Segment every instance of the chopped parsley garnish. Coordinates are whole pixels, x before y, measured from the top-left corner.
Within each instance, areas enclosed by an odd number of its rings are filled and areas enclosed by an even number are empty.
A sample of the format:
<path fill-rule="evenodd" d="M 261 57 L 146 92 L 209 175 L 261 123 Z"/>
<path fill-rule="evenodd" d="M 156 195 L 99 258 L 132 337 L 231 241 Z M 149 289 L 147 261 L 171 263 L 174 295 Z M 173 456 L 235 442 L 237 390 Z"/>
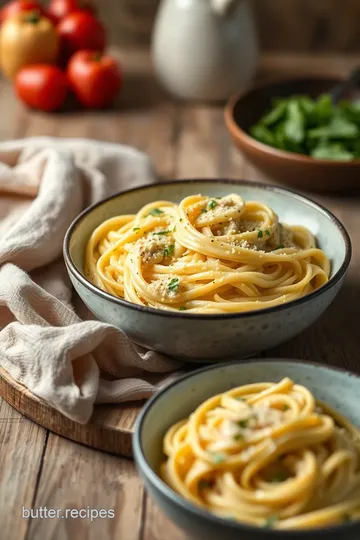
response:
<path fill-rule="evenodd" d="M 269 230 L 265 230 L 266 235 L 269 236 L 271 235 Z"/>
<path fill-rule="evenodd" d="M 172 231 L 166 230 L 162 231 L 154 232 L 151 234 L 156 235 L 165 235 L 171 232 Z"/>
<path fill-rule="evenodd" d="M 209 210 L 210 210 L 214 209 L 217 205 L 217 202 L 215 200 L 211 200 L 208 205 Z"/>
<path fill-rule="evenodd" d="M 212 487 L 212 482 L 208 481 L 209 480 L 201 479 L 198 484 L 198 488 L 201 490 L 202 489 L 206 489 Z"/>
<path fill-rule="evenodd" d="M 201 210 L 201 213 L 207 213 L 207 208 L 206 210 L 205 208 Z"/>
<path fill-rule="evenodd" d="M 213 455 L 213 459 L 214 463 L 221 463 L 225 460 L 225 456 L 222 454 L 218 453 Z"/>
<path fill-rule="evenodd" d="M 175 232 L 176 231 L 176 227 L 175 225 L 172 232 Z"/>
<path fill-rule="evenodd" d="M 148 216 L 150 215 L 155 216 L 159 216 L 165 213 L 161 210 L 157 208 L 155 208 L 149 212 Z"/>
<path fill-rule="evenodd" d="M 288 405 L 284 404 L 282 410 L 285 411 L 289 410 L 290 408 Z"/>
<path fill-rule="evenodd" d="M 184 220 L 181 218 L 178 220 L 181 222 Z"/>
<path fill-rule="evenodd" d="M 285 471 L 280 471 L 274 475 L 270 480 L 271 483 L 280 483 L 285 481 L 289 478 L 289 474 Z"/>
<path fill-rule="evenodd" d="M 248 419 L 238 421 L 237 423 L 239 427 L 244 428 L 246 428 L 249 421 L 249 417 Z"/>
<path fill-rule="evenodd" d="M 236 400 L 241 401 L 245 401 L 244 398 L 240 397 L 236 397 Z"/>
<path fill-rule="evenodd" d="M 188 309 L 184 306 L 181 306 L 179 309 L 179 311 L 184 311 Z"/>
<path fill-rule="evenodd" d="M 260 228 L 258 231 L 257 237 L 260 238 L 264 237 L 263 236 L 263 232 Z"/>
<path fill-rule="evenodd" d="M 133 231 L 138 231 L 141 229 L 139 227 L 135 227 L 134 226 Z"/>
<path fill-rule="evenodd" d="M 176 293 L 179 287 L 179 279 L 177 278 L 172 278 L 168 285 L 168 290 L 172 292 Z"/>
<path fill-rule="evenodd" d="M 175 246 L 176 245 L 172 244 L 168 246 L 164 249 L 164 255 L 165 257 L 172 256 L 174 252 Z"/>
<path fill-rule="evenodd" d="M 243 435 L 240 433 L 236 434 L 233 437 L 234 440 L 237 441 L 243 440 Z"/>
<path fill-rule="evenodd" d="M 266 519 L 264 527 L 265 526 L 267 528 L 273 528 L 278 518 L 277 517 L 277 516 L 272 515 L 274 516 L 270 516 Z"/>
<path fill-rule="evenodd" d="M 284 249 L 285 246 L 282 244 L 281 244 L 276 248 L 274 250 Z"/>

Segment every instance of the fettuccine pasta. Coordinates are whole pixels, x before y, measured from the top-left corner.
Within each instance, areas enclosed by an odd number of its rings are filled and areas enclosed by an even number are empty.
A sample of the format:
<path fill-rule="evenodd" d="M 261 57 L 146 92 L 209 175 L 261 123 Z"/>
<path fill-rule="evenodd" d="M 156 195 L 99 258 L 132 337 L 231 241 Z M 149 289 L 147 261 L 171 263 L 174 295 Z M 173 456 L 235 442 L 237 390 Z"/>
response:
<path fill-rule="evenodd" d="M 244 201 L 239 195 L 231 194 L 220 198 L 211 198 L 201 195 L 188 196 L 178 204 L 167 201 L 157 201 L 145 206 L 135 215 L 121 215 L 109 219 L 96 228 L 87 245 L 85 263 L 85 275 L 95 285 L 108 293 L 136 304 L 167 310 L 209 314 L 243 312 L 275 306 L 301 297 L 319 288 L 329 280 L 330 264 L 324 252 L 316 247 L 315 239 L 305 227 L 281 224 L 272 209 L 257 201 Z"/>
<path fill-rule="evenodd" d="M 168 485 L 186 499 L 218 516 L 257 526 L 279 529 L 304 529 L 324 527 L 360 519 L 360 445 L 358 429 L 330 407 L 317 401 L 308 389 L 286 378 L 278 383 L 261 383 L 238 387 L 209 399 L 200 405 L 190 417 L 171 427 L 165 437 L 163 446 L 166 460 L 161 467 L 161 476 Z"/>

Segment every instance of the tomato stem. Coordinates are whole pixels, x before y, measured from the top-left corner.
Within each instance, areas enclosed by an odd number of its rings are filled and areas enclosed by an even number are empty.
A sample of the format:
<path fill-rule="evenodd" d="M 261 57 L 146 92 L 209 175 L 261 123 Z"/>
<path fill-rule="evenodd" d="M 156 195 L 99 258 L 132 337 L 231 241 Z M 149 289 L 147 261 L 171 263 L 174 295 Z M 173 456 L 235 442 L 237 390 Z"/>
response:
<path fill-rule="evenodd" d="M 95 62 L 99 62 L 102 58 L 102 52 L 100 51 L 98 51 L 94 53 L 93 59 Z"/>
<path fill-rule="evenodd" d="M 35 24 L 39 22 L 41 17 L 40 12 L 37 10 L 26 13 L 24 20 L 24 21 L 30 23 Z"/>

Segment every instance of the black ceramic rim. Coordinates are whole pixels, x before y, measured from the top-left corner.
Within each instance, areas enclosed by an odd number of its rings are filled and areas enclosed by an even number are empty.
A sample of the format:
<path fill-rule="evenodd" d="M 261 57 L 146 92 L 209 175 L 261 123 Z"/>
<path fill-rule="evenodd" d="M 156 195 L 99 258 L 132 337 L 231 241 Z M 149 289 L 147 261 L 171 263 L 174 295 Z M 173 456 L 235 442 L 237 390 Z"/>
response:
<path fill-rule="evenodd" d="M 186 179 L 146 185 L 122 191 L 103 200 L 85 209 L 71 224 L 64 238 L 63 253 L 68 270 L 84 286 L 92 292 L 104 299 L 127 308 L 161 317 L 173 317 L 181 319 L 200 320 L 215 320 L 248 318 L 280 311 L 291 307 L 300 305 L 324 293 L 335 285 L 345 274 L 350 263 L 352 251 L 350 238 L 344 226 L 329 210 L 305 196 L 301 195 L 294 191 L 276 186 L 242 180 L 220 179 Z M 100 289 L 87 280 L 83 274 L 77 269 L 70 256 L 70 242 L 73 233 L 81 221 L 95 209 L 113 199 L 139 191 L 151 189 L 155 186 L 162 186 L 184 184 L 195 184 L 198 183 L 223 184 L 255 187 L 276 193 L 289 194 L 296 199 L 314 208 L 331 220 L 340 232 L 343 238 L 345 246 L 345 255 L 343 263 L 335 275 L 331 277 L 325 285 L 305 296 L 280 305 L 247 312 L 223 314 L 188 314 L 183 311 L 167 311 L 139 305 L 114 296 Z"/>
<path fill-rule="evenodd" d="M 312 537 L 316 536 L 320 539 L 325 539 L 330 532 L 338 532 L 339 534 L 350 529 L 360 528 L 360 522 L 347 523 L 337 526 L 318 529 L 288 530 L 276 530 L 252 526 L 231 520 L 227 520 L 219 517 L 191 503 L 179 495 L 164 482 L 152 468 L 146 459 L 144 454 L 141 437 L 143 426 L 147 415 L 156 402 L 164 396 L 168 391 L 184 381 L 190 379 L 198 374 L 225 368 L 236 365 L 240 366 L 249 365 L 256 363 L 290 364 L 294 365 L 313 366 L 332 372 L 339 372 L 358 379 L 360 384 L 360 375 L 337 367 L 331 367 L 315 362 L 307 362 L 288 359 L 272 359 L 255 359 L 248 362 L 238 361 L 212 365 L 194 371 L 181 377 L 168 385 L 158 393 L 151 398 L 144 406 L 136 422 L 133 438 L 133 451 L 135 459 L 139 468 L 152 484 L 161 492 L 164 497 L 171 499 L 173 503 L 190 513 L 195 517 L 206 519 L 215 525 L 225 526 L 236 532 L 260 532 L 267 535 L 275 540 L 277 538 L 302 540 L 311 533 Z"/>

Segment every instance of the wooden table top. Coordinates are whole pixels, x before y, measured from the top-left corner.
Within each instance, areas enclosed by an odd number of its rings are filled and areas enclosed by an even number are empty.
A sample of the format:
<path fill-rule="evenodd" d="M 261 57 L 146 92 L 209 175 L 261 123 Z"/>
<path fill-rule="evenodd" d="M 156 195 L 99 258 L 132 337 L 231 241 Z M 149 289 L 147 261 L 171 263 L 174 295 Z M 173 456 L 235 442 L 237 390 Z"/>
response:
<path fill-rule="evenodd" d="M 144 492 L 132 462 L 96 451 L 61 438 L 32 423 L 0 399 L 0 537 L 7 540 L 62 540 L 66 539 L 101 540 L 185 540 L 185 536 L 169 523 Z M 0 140 L 41 135 L 68 137 L 87 137 L 129 144 L 149 153 L 161 177 L 167 178 L 206 177 L 214 176 L 265 180 L 233 149 L 226 132 L 221 108 L 172 102 L 161 90 L 153 79 L 147 56 L 139 52 L 119 53 L 127 69 L 127 83 L 116 110 L 111 112 L 83 112 L 49 115 L 26 111 L 16 100 L 8 83 L 0 82 Z M 353 196 L 311 196 L 332 210 L 346 226 L 352 238 L 354 250 L 353 260 L 346 284 L 335 302 L 317 323 L 299 337 L 267 353 L 266 356 L 308 359 L 360 371 L 359 349 L 360 291 L 360 198 Z M 346 74 L 356 63 L 356 57 L 286 56 L 276 55 L 263 58 L 262 74 L 323 72 Z M 22 519 L 22 507 L 62 509 L 114 509 L 114 519 Z"/>

